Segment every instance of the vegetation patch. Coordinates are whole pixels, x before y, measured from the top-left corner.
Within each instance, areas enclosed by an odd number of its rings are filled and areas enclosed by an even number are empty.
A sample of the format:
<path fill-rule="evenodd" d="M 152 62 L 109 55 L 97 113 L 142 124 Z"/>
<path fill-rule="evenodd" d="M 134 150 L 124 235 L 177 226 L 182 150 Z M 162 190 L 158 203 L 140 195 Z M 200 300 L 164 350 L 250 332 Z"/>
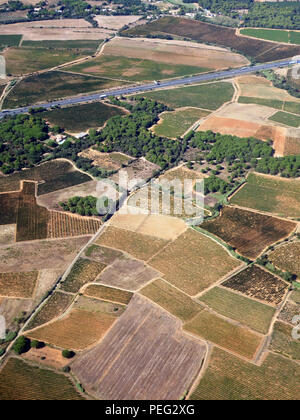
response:
<path fill-rule="evenodd" d="M 254 298 L 264 301 L 269 304 L 274 305 L 279 305 L 282 301 L 287 291 L 288 285 L 277 277 L 255 265 L 251 265 L 222 284 L 223 286 L 234 290 Z"/>
<path fill-rule="evenodd" d="M 300 116 L 292 114 L 285 112 L 280 111 L 276 113 L 276 114 L 269 118 L 269 120 L 278 122 L 279 123 L 292 127 L 296 127 L 296 128 L 300 126 Z"/>
<path fill-rule="evenodd" d="M 156 269 L 163 273 L 166 280 L 189 295 L 193 296 L 204 290 L 218 280 L 238 267 L 240 262 L 231 257 L 225 249 L 214 241 L 206 236 L 189 228 L 186 232 L 181 235 L 150 260 L 149 264 Z"/>
<path fill-rule="evenodd" d="M 287 400 L 293 400 L 297 399 L 299 393 L 297 388 L 300 378 L 300 369 L 299 365 L 280 356 L 269 353 L 267 357 L 261 366 L 257 366 L 251 363 L 248 363 L 220 349 L 214 348 L 212 356 L 208 367 L 199 384 L 191 396 L 191 400 Z"/>
<path fill-rule="evenodd" d="M 263 250 L 272 244 L 290 235 L 296 229 L 296 223 L 283 220 L 242 209 L 229 207 L 224 207 L 222 211 L 221 216 L 213 220 L 204 222 L 200 227 L 219 237 L 235 249 L 242 255 L 248 258 L 253 259 L 257 258 Z"/>
<path fill-rule="evenodd" d="M 243 35 L 249 36 L 257 38 L 271 41 L 289 43 L 290 41 L 290 33 L 289 31 L 281 30 L 259 29 L 251 28 L 246 28 L 239 31 Z"/>
<path fill-rule="evenodd" d="M 279 177 L 272 177 L 251 173 L 247 178 L 247 183 L 231 198 L 230 203 L 244 207 L 272 213 L 279 216 L 288 217 L 300 217 L 300 182 L 297 180 L 283 179 Z"/>
<path fill-rule="evenodd" d="M 269 254 L 268 258 L 274 265 L 282 270 L 292 273 L 300 277 L 300 242 L 293 242 L 293 243 L 281 245 Z"/>
<path fill-rule="evenodd" d="M 198 304 L 191 299 L 185 294 L 180 291 L 171 285 L 160 279 L 159 279 L 144 287 L 140 292 L 141 294 L 147 297 L 165 309 L 173 315 L 179 318 L 184 322 L 188 321 L 196 316 L 203 308 Z"/>
<path fill-rule="evenodd" d="M 230 101 L 232 98 L 234 93 L 234 89 L 231 83 L 227 82 L 218 82 L 216 83 L 212 83 L 206 84 L 173 89 L 164 89 L 159 91 L 151 92 L 139 95 L 139 97 L 144 97 L 164 103 L 171 108 L 192 107 L 201 108 L 211 110 L 216 110 L 226 102 Z"/>
<path fill-rule="evenodd" d="M 22 35 L 0 35 L 0 50 L 9 47 L 15 47 L 19 46 L 20 43 L 22 38 Z"/>
<path fill-rule="evenodd" d="M 3 400 L 84 400 L 75 389 L 70 379 L 65 375 L 56 373 L 51 370 L 47 370 L 32 366 L 17 358 L 10 358 L 1 371 L 0 380 L 0 399 Z"/>
<path fill-rule="evenodd" d="M 252 359 L 255 355 L 261 342 L 261 337 L 240 326 L 227 321 L 220 317 L 213 314 L 206 310 L 203 310 L 191 321 L 184 325 L 184 329 L 205 339 L 223 348 L 249 359 Z"/>
<path fill-rule="evenodd" d="M 222 315 L 237 321 L 260 333 L 265 334 L 268 332 L 272 319 L 275 313 L 275 308 L 268 306 L 219 287 L 215 287 L 200 297 L 199 300 L 204 303 L 217 312 Z"/>
<path fill-rule="evenodd" d="M 80 259 L 76 262 L 67 278 L 63 283 L 61 287 L 62 290 L 73 293 L 77 293 L 85 284 L 95 281 L 99 274 L 103 271 L 106 266 L 104 264 L 82 258 L 78 258 Z"/>

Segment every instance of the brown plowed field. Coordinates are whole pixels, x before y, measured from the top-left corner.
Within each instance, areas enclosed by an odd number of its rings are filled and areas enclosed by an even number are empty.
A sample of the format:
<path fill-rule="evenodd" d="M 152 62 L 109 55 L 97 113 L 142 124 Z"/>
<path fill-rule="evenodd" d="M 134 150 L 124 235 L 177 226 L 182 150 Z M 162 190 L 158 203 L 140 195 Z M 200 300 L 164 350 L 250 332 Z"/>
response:
<path fill-rule="evenodd" d="M 221 216 L 213 220 L 204 222 L 201 226 L 204 229 L 219 237 L 237 250 L 241 254 L 251 259 L 257 258 L 262 251 L 268 246 L 290 235 L 296 229 L 296 223 L 279 219 L 253 212 L 236 208 L 226 207 L 222 211 Z"/>
<path fill-rule="evenodd" d="M 101 399 L 116 400 L 156 400 L 177 400 L 182 397 L 199 371 L 205 352 L 204 343 L 186 337 L 181 331 L 180 322 L 172 318 L 159 308 L 140 296 L 134 296 L 126 311 L 102 341 L 93 349 L 77 358 L 72 364 L 72 369 L 87 391 Z"/>

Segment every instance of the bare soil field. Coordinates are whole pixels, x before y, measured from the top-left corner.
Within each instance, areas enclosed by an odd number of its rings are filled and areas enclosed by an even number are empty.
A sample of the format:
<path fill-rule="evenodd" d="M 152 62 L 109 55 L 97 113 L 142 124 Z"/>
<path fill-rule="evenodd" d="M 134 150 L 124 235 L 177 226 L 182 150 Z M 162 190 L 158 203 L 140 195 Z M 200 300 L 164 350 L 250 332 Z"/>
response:
<path fill-rule="evenodd" d="M 225 320 L 225 319 L 215 315 L 206 310 L 203 310 L 191 321 L 184 325 L 184 330 L 188 331 L 223 348 L 249 359 L 253 359 L 262 340 L 262 337 L 245 328 Z"/>
<path fill-rule="evenodd" d="M 276 309 L 263 304 L 220 287 L 216 287 L 211 289 L 199 298 L 200 303 L 204 303 L 205 304 L 221 315 L 236 321 L 252 329 L 253 330 L 262 334 L 267 334 Z"/>
<path fill-rule="evenodd" d="M 88 259 L 80 258 L 76 262 L 66 280 L 62 283 L 61 288 L 62 290 L 73 293 L 77 293 L 86 283 L 94 282 L 99 275 L 106 267 L 104 264 L 89 260 Z"/>
<path fill-rule="evenodd" d="M 39 349 L 31 348 L 28 352 L 23 354 L 23 358 L 29 361 L 48 366 L 52 368 L 60 370 L 69 363 L 62 355 L 62 351 L 46 346 Z"/>
<path fill-rule="evenodd" d="M 85 40 L 89 39 L 94 40 L 102 40 L 114 32 L 113 31 L 100 28 L 93 28 L 92 25 L 83 19 L 64 19 L 62 20 L 56 20 L 29 22 L 23 22 L 4 25 L 0 25 L 0 31 L 2 35 L 18 34 L 22 34 L 24 40 L 36 41 L 49 40 Z"/>
<path fill-rule="evenodd" d="M 110 265 L 111 264 L 118 259 L 120 259 L 123 257 L 123 253 L 119 251 L 114 250 L 110 248 L 105 247 L 101 247 L 97 245 L 93 244 L 86 251 L 84 255 L 90 259 L 106 265 Z"/>
<path fill-rule="evenodd" d="M 250 173 L 247 179 L 247 183 L 230 199 L 231 203 L 244 207 L 272 213 L 279 216 L 285 217 L 300 218 L 300 182 L 296 179 L 286 179 L 281 177 L 264 175 L 262 174 Z"/>
<path fill-rule="evenodd" d="M 129 258 L 124 258 L 124 257 L 117 260 L 102 273 L 97 281 L 105 285 L 119 288 L 118 287 L 132 291 L 135 291 L 141 288 L 150 281 L 160 277 L 160 273 L 150 267 L 146 266 L 143 262 Z"/>
<path fill-rule="evenodd" d="M 256 58 L 258 62 L 266 62 L 291 57 L 300 54 L 300 48 L 296 46 L 284 45 L 249 38 L 236 35 L 236 30 L 232 28 L 228 28 L 220 26 L 189 19 L 177 17 L 172 17 L 168 16 L 147 24 L 138 26 L 125 31 L 123 33 L 130 36 L 141 36 L 163 34 L 169 34 L 190 39 L 194 41 L 232 48 L 241 53 Z"/>
<path fill-rule="evenodd" d="M 90 311 L 79 309 L 74 309 L 64 318 L 54 322 L 28 333 L 28 336 L 33 339 L 39 340 L 63 349 L 82 350 L 94 344 L 101 339 L 117 319 L 116 315 L 108 313 L 103 313 Z"/>
<path fill-rule="evenodd" d="M 125 168 L 122 168 L 122 170 L 127 176 L 129 181 L 137 179 L 147 180 L 151 178 L 155 172 L 161 169 L 159 166 L 153 163 L 148 161 L 144 158 L 140 158 L 135 160 L 131 163 Z M 118 174 L 114 174 L 111 178 L 114 182 L 118 183 L 119 181 L 119 174 L 117 173 Z"/>
<path fill-rule="evenodd" d="M 148 298 L 166 310 L 173 315 L 179 318 L 184 322 L 188 321 L 195 317 L 203 308 L 203 307 L 191 299 L 189 297 L 161 279 L 157 279 L 142 289 L 140 293 Z"/>
<path fill-rule="evenodd" d="M 0 295 L 3 297 L 26 298 L 32 298 L 38 278 L 38 274 L 37 270 L 32 272 L 6 273 L 0 273 Z"/>
<path fill-rule="evenodd" d="M 213 115 L 200 124 L 197 131 L 206 131 L 210 130 L 214 132 L 223 134 L 224 135 L 235 135 L 239 137 L 254 137 L 256 132 L 260 129 L 260 124 L 253 122 L 245 121 L 238 119 L 234 119 L 230 118 L 220 117 L 216 115 Z"/>
<path fill-rule="evenodd" d="M 15 319 L 23 316 L 23 313 L 30 314 L 33 308 L 32 299 L 26 299 L 14 298 L 8 297 L 10 298 L 1 298 L 0 314 L 5 318 L 6 324 L 6 328 L 12 330 L 16 330 L 16 324 Z"/>
<path fill-rule="evenodd" d="M 52 239 L 69 237 L 72 236 L 77 236 L 92 235 L 96 233 L 99 229 L 102 223 L 99 219 L 69 214 L 51 210 L 49 216 L 47 227 L 47 237 Z"/>
<path fill-rule="evenodd" d="M 299 315 L 300 311 L 300 304 L 295 302 L 291 299 L 287 301 L 285 305 L 281 311 L 278 317 L 278 319 L 284 322 L 289 324 L 294 327 L 296 325 L 292 322 L 294 317 Z"/>
<path fill-rule="evenodd" d="M 75 387 L 71 381 L 66 375 L 55 373 L 54 371 L 46 369 L 40 369 L 25 362 L 21 359 L 15 358 L 14 357 L 9 359 L 2 369 L 0 377 L 0 400 L 84 400 L 76 390 Z"/>
<path fill-rule="evenodd" d="M 125 313 L 97 346 L 79 357 L 72 364 L 72 369 L 88 392 L 102 399 L 114 400 L 118 399 L 123 400 L 151 400 L 160 399 L 165 400 L 180 399 L 184 394 L 199 371 L 205 352 L 204 343 L 186 337 L 181 331 L 180 322 L 169 316 L 165 312 L 139 296 L 134 296 Z"/>
<path fill-rule="evenodd" d="M 287 283 L 256 265 L 252 265 L 223 283 L 222 286 L 226 287 L 244 294 L 249 297 L 252 297 L 260 300 L 272 305 L 279 305 L 282 301 L 287 291 L 288 287 Z"/>
<path fill-rule="evenodd" d="M 89 236 L 77 237 L 69 239 L 53 240 L 45 240 L 28 243 L 20 243 L 8 246 L 0 247 L 0 272 L 14 272 L 53 269 L 60 270 L 64 271 L 80 250 L 89 240 Z"/>
<path fill-rule="evenodd" d="M 284 271 L 288 271 L 300 277 L 300 242 L 296 242 L 294 243 L 286 244 L 278 247 L 272 252 L 269 254 L 269 258 L 272 263 L 277 267 Z"/>
<path fill-rule="evenodd" d="M 233 247 L 236 248 L 239 253 L 248 258 L 253 259 L 257 258 L 262 251 L 270 245 L 290 235 L 295 229 L 297 225 L 293 222 L 283 220 L 249 211 L 236 208 L 226 207 L 222 210 L 221 216 L 213 220 L 204 222 L 200 227 L 219 237 Z"/>
<path fill-rule="evenodd" d="M 148 260 L 165 246 L 168 242 L 168 241 L 151 236 L 122 229 L 111 226 L 109 226 L 99 238 L 96 242 L 97 245 L 102 245 L 117 249 L 121 251 L 125 252 L 131 255 L 136 258 L 146 261 Z"/>
<path fill-rule="evenodd" d="M 100 167 L 110 171 L 113 171 L 121 169 L 122 165 L 127 165 L 133 158 L 124 154 L 115 152 L 111 153 L 102 153 L 92 148 L 91 148 L 79 153 L 79 156 L 93 160 L 93 165 L 96 166 L 100 166 Z"/>
<path fill-rule="evenodd" d="M 129 292 L 122 290 L 101 285 L 89 285 L 84 291 L 84 295 L 90 297 L 97 298 L 97 299 L 110 301 L 121 304 L 129 304 L 130 301 L 133 295 L 131 292 Z"/>
<path fill-rule="evenodd" d="M 10 224 L 8 225 L 0 225 L 0 246 L 3 245 L 7 245 L 15 242 L 16 230 L 16 225 L 14 224 Z"/>
<path fill-rule="evenodd" d="M 143 38 L 143 39 L 124 38 L 116 37 L 105 48 L 105 55 L 123 56 L 133 58 L 146 58 L 155 61 L 171 64 L 178 64 L 187 63 L 192 66 L 197 66 L 210 69 L 218 69 L 230 67 L 240 67 L 249 63 L 245 57 L 222 48 L 192 43 L 193 42 Z"/>
<path fill-rule="evenodd" d="M 297 400 L 299 397 L 299 391 L 297 388 L 300 378 L 300 368 L 297 364 L 278 355 L 268 354 L 266 359 L 260 367 L 246 362 L 215 347 L 208 367 L 198 386 L 191 396 L 191 400 Z"/>
<path fill-rule="evenodd" d="M 153 236 L 154 237 L 165 240 L 173 240 L 183 233 L 187 228 L 185 223 L 180 219 L 168 216 L 160 215 L 146 215 L 140 214 L 136 215 L 128 214 L 123 214 L 117 213 L 111 220 L 111 225 L 115 227 L 128 230 L 145 235 Z"/>
<path fill-rule="evenodd" d="M 274 330 L 272 336 L 272 340 L 270 344 L 270 349 L 275 352 L 281 354 L 286 357 L 299 361 L 300 359 L 300 341 L 292 338 L 292 327 L 285 324 L 281 322 L 276 322 L 274 326 Z"/>
<path fill-rule="evenodd" d="M 111 16 L 97 15 L 93 18 L 98 22 L 99 27 L 102 28 L 112 30 L 118 30 L 124 27 L 125 25 L 129 25 L 137 21 L 142 17 L 140 16 L 133 15 L 127 16 Z M 96 4 L 99 5 L 98 1 Z"/>
<path fill-rule="evenodd" d="M 38 327 L 48 322 L 52 321 L 52 319 L 61 316 L 71 304 L 74 298 L 72 295 L 64 293 L 57 291 L 55 291 L 46 303 L 36 314 L 27 326 L 25 330 L 30 330 Z"/>
<path fill-rule="evenodd" d="M 171 243 L 153 258 L 148 262 L 152 267 L 160 271 L 165 279 L 170 283 L 192 296 L 196 295 L 233 270 L 240 266 L 240 262 L 231 257 L 224 248 L 211 239 L 192 229 L 188 230 Z"/>

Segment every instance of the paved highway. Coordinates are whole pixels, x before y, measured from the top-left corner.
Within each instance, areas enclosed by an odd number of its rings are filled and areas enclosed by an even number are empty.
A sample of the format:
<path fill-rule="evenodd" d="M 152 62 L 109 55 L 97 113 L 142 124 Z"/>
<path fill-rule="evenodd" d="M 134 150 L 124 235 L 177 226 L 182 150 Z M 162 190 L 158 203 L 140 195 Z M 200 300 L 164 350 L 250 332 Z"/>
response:
<path fill-rule="evenodd" d="M 166 87 L 178 86 L 219 79 L 229 78 L 258 71 L 283 67 L 299 63 L 300 61 L 297 61 L 290 59 L 283 61 L 252 66 L 205 74 L 160 82 L 159 84 L 153 83 L 128 87 L 124 87 L 120 89 L 116 90 L 103 91 L 99 93 L 59 100 L 29 107 L 24 107 L 15 109 L 0 111 L 0 119 L 7 115 L 11 116 L 28 112 L 29 108 L 33 108 L 42 107 L 48 109 L 57 106 L 75 105 L 77 104 L 104 99 L 107 96 L 117 96 L 137 93 L 159 89 Z"/>

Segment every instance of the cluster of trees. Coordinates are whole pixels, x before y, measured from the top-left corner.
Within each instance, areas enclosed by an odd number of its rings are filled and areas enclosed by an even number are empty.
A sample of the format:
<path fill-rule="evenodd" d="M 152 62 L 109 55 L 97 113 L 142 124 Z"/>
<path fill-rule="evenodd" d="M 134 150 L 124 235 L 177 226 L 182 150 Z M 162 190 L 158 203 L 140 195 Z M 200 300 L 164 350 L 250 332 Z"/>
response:
<path fill-rule="evenodd" d="M 214 175 L 209 176 L 211 177 L 205 178 L 204 183 L 204 194 L 206 195 L 210 193 L 219 192 L 222 194 L 225 194 L 231 191 L 232 187 L 232 185 Z"/>
<path fill-rule="evenodd" d="M 298 2 L 282 1 L 284 2 L 267 2 L 259 3 L 255 2 L 244 19 L 244 25 L 252 27 L 280 28 L 287 29 L 300 29 L 300 3 Z"/>
<path fill-rule="evenodd" d="M 64 211 L 69 211 L 73 213 L 76 213 L 83 216 L 96 216 L 98 215 L 97 206 L 97 198 L 92 196 L 80 197 L 76 196 L 71 198 L 66 202 L 60 202 L 59 205 L 61 206 Z"/>
<path fill-rule="evenodd" d="M 37 340 L 32 340 L 32 342 L 29 338 L 22 336 L 20 336 L 15 342 L 13 346 L 13 349 L 16 354 L 20 355 L 30 350 L 30 348 L 41 348 L 45 347 L 45 343 Z"/>
<path fill-rule="evenodd" d="M 274 264 L 269 261 L 268 256 L 266 254 L 258 258 L 256 262 L 260 265 L 266 268 L 270 271 L 284 279 L 285 281 L 290 282 L 292 283 L 297 277 L 297 276 L 290 272 L 281 270 L 276 268 Z"/>
<path fill-rule="evenodd" d="M 293 156 L 288 156 L 275 158 L 273 157 L 265 157 L 258 161 L 256 168 L 257 171 L 262 173 L 274 175 L 280 175 L 287 178 L 295 178 L 300 176 L 300 155 L 295 155 Z"/>
<path fill-rule="evenodd" d="M 110 119 L 103 130 L 99 133 L 97 141 L 99 151 L 104 152 L 110 152 L 117 151 L 125 153 L 135 157 L 140 157 L 144 156 L 147 160 L 159 165 L 163 169 L 174 163 L 179 159 L 182 152 L 187 146 L 186 142 L 181 142 L 159 137 L 150 131 L 149 128 L 158 121 L 160 113 L 168 109 L 165 105 L 156 102 L 148 99 L 138 98 L 132 110 L 131 114 L 124 117 L 117 116 Z"/>
<path fill-rule="evenodd" d="M 225 0 L 227 1 L 221 0 L 198 0 L 199 5 L 203 8 L 209 10 L 214 13 L 218 13 L 229 16 L 235 19 L 239 15 L 237 11 L 244 9 L 249 9 L 253 4 L 255 0 Z"/>
<path fill-rule="evenodd" d="M 49 150 L 44 141 L 48 139 L 48 127 L 44 121 L 39 117 L 26 115 L 19 115 L 15 117 L 3 120 L 0 124 L 0 169 L 3 173 L 8 174 L 14 171 L 18 171 L 24 168 L 32 167 L 35 164 L 39 163 L 43 158 L 44 153 Z"/>
<path fill-rule="evenodd" d="M 22 1 L 16 0 L 10 0 L 6 3 L 4 3 L 1 5 L 0 12 L 12 12 L 20 10 L 25 10 L 30 9 L 33 7 L 30 5 L 26 5 L 21 2 Z"/>

